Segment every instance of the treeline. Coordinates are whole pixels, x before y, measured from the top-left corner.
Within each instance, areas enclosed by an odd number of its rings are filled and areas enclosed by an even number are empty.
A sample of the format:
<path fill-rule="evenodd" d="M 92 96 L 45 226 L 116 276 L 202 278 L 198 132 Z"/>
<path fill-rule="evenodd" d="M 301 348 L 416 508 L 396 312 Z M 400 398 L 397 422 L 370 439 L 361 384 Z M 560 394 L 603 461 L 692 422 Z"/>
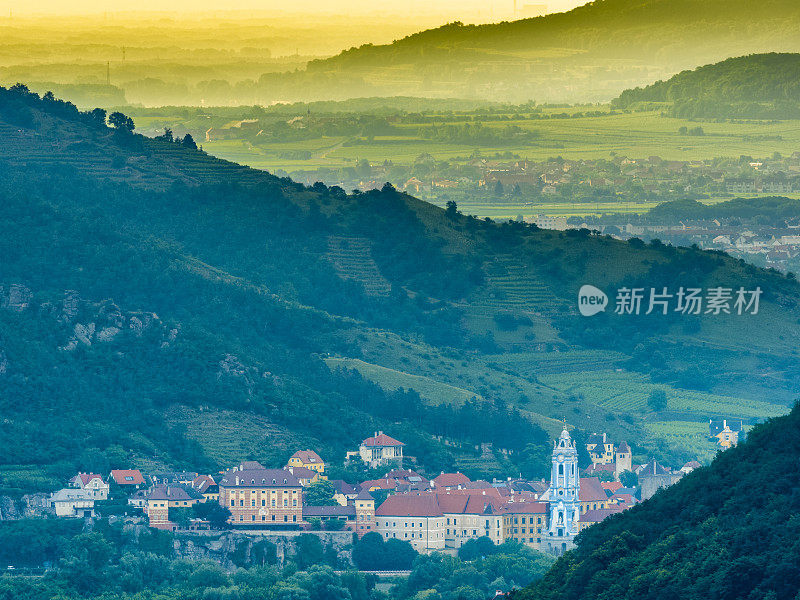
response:
<path fill-rule="evenodd" d="M 5 600 L 23 600 L 112 598 L 122 600 L 156 597 L 178 600 L 283 600 L 287 598 L 302 600 L 403 600 L 420 596 L 451 600 L 480 600 L 499 590 L 506 592 L 525 586 L 542 577 L 554 559 L 511 541 L 497 547 L 485 538 L 468 544 L 458 558 L 442 555 L 420 556 L 406 540 L 384 539 L 379 533 L 370 533 L 341 549 L 322 542 L 319 536 L 305 533 L 295 537 L 283 563 L 279 564 L 276 546 L 268 540 L 234 539 L 227 559 L 228 569 L 210 561 L 191 561 L 175 557 L 173 533 L 97 522 L 91 532 L 84 531 L 81 521 L 51 520 L 0 522 L 0 561 L 16 568 L 0 578 L 0 596 Z M 377 577 L 354 570 L 354 566 L 364 570 L 411 570 L 410 576 L 386 591 L 376 589 Z"/>
<path fill-rule="evenodd" d="M 666 114 L 680 118 L 723 118 L 792 119 L 800 118 L 800 54 L 786 54 L 770 53 L 733 58 L 680 73 L 666 81 L 660 81 L 647 87 L 626 90 L 611 103 L 614 107 L 631 108 L 640 103 L 671 103 Z"/>
<path fill-rule="evenodd" d="M 800 405 L 789 414 L 756 427 L 748 433 L 747 441 L 718 455 L 710 466 L 695 471 L 670 488 L 660 491 L 651 499 L 583 531 L 577 539 L 577 548 L 560 559 L 541 582 L 517 595 L 516 600 L 608 600 L 622 598 L 656 599 L 733 598 L 748 599 L 795 600 L 800 590 L 800 546 L 797 541 L 800 530 L 797 514 L 800 509 L 800 487 L 797 480 L 797 457 L 800 452 Z"/>

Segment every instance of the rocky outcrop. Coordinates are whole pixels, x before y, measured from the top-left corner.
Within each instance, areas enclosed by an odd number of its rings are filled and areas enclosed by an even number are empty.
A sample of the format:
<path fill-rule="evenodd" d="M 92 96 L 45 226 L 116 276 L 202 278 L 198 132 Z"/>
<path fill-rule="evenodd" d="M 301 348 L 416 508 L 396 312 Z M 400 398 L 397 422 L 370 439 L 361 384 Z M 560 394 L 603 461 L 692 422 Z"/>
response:
<path fill-rule="evenodd" d="M 72 351 L 81 346 L 89 347 L 97 343 L 103 344 L 115 342 L 125 331 L 138 338 L 146 337 L 161 348 L 166 348 L 176 341 L 180 327 L 168 326 L 153 312 L 141 311 L 124 311 L 110 299 L 94 302 L 81 298 L 77 290 L 67 290 L 63 292 L 63 298 L 59 301 L 37 301 L 36 296 L 27 286 L 19 283 L 0 284 L 0 308 L 16 312 L 24 312 L 36 306 L 39 317 L 52 319 L 55 327 L 65 328 L 67 332 L 67 340 L 60 348 L 66 351 Z M 0 347 L 0 376 L 8 367 L 8 362 Z"/>
<path fill-rule="evenodd" d="M 20 498 L 15 498 L 5 495 L 0 496 L 0 521 L 17 520 L 25 518 L 39 518 L 51 515 L 53 511 L 48 505 L 48 495 L 38 493 L 24 495 Z"/>
<path fill-rule="evenodd" d="M 331 545 L 336 549 L 341 560 L 349 561 L 352 542 L 352 531 L 282 532 L 259 531 L 248 533 L 232 531 L 224 532 L 201 531 L 195 532 L 180 532 L 176 534 L 173 542 L 176 557 L 191 560 L 212 560 L 231 570 L 237 566 L 260 564 L 259 544 L 265 541 L 275 545 L 279 563 L 283 563 L 287 557 L 293 556 L 296 551 L 296 537 L 304 533 L 308 533 L 319 536 L 324 547 Z"/>

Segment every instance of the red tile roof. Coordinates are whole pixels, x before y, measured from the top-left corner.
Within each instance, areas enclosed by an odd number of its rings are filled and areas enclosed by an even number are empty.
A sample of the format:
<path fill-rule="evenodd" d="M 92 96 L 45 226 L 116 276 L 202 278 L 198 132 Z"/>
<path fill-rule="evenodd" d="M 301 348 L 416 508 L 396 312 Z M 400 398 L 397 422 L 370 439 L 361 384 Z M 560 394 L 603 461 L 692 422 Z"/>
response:
<path fill-rule="evenodd" d="M 506 513 L 511 514 L 547 514 L 548 510 L 548 503 L 534 502 L 526 501 L 528 502 L 518 502 L 508 503 L 506 507 Z"/>
<path fill-rule="evenodd" d="M 387 490 L 394 490 L 397 488 L 398 484 L 397 480 L 393 479 L 378 479 L 374 480 L 369 480 L 361 483 L 360 485 L 361 489 L 369 490 L 372 488 L 377 488 Z"/>
<path fill-rule="evenodd" d="M 388 497 L 375 511 L 376 516 L 418 517 L 429 517 L 442 516 L 442 511 L 435 495 L 426 493 L 426 494 L 393 495 Z"/>
<path fill-rule="evenodd" d="M 435 485 L 438 487 L 454 487 L 460 485 L 465 485 L 471 483 L 470 479 L 465 475 L 459 472 L 454 473 L 442 473 L 438 476 L 434 478 Z"/>
<path fill-rule="evenodd" d="M 87 485 L 90 481 L 96 478 L 102 482 L 102 476 L 98 474 L 90 473 L 80 473 L 72 479 L 74 481 L 79 479 L 83 486 Z"/>
<path fill-rule="evenodd" d="M 314 463 L 320 464 L 324 462 L 318 454 L 312 450 L 301 450 L 294 453 L 290 458 L 296 458 L 305 464 Z"/>
<path fill-rule="evenodd" d="M 112 470 L 110 473 L 112 478 L 117 485 L 139 485 L 144 483 L 144 479 L 142 473 L 138 470 Z"/>
<path fill-rule="evenodd" d="M 625 510 L 620 506 L 614 506 L 614 507 L 603 509 L 589 510 L 578 518 L 580 522 L 591 522 L 595 523 L 603 520 L 612 514 L 616 514 Z"/>
<path fill-rule="evenodd" d="M 611 491 L 612 493 L 618 490 L 623 487 L 621 482 L 615 481 L 608 482 L 600 482 L 603 489 Z"/>
<path fill-rule="evenodd" d="M 589 477 L 587 478 L 581 478 L 580 481 L 579 499 L 581 502 L 608 501 L 608 496 L 602 486 L 598 477 Z"/>
<path fill-rule="evenodd" d="M 362 441 L 362 445 L 370 447 L 404 446 L 405 444 L 381 432 Z"/>

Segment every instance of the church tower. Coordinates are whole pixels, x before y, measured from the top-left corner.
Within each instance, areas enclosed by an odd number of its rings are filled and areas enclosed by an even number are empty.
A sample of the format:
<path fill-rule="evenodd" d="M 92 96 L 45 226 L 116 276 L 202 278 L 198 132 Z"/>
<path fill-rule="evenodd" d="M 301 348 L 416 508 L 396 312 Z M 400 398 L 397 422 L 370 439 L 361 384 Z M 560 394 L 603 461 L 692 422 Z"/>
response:
<path fill-rule="evenodd" d="M 578 465 L 578 454 L 575 444 L 568 432 L 565 424 L 564 428 L 558 440 L 554 442 L 554 447 L 552 459 L 551 483 L 548 492 L 550 508 L 550 517 L 548 530 L 546 538 L 546 548 L 551 552 L 559 555 L 572 547 L 574 538 L 578 533 L 579 528 L 580 504 L 579 494 L 580 480 Z"/>

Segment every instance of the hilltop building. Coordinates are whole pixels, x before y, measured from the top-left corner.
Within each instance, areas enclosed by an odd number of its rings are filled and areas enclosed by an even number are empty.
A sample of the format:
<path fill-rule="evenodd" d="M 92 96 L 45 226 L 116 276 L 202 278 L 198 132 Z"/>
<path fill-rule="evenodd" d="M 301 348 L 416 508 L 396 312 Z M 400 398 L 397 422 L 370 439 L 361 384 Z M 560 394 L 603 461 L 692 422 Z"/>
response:
<path fill-rule="evenodd" d="M 371 468 L 390 465 L 402 468 L 403 456 L 403 448 L 405 444 L 379 431 L 372 436 L 362 441 L 357 452 L 347 452 L 347 458 L 358 457 Z"/>

